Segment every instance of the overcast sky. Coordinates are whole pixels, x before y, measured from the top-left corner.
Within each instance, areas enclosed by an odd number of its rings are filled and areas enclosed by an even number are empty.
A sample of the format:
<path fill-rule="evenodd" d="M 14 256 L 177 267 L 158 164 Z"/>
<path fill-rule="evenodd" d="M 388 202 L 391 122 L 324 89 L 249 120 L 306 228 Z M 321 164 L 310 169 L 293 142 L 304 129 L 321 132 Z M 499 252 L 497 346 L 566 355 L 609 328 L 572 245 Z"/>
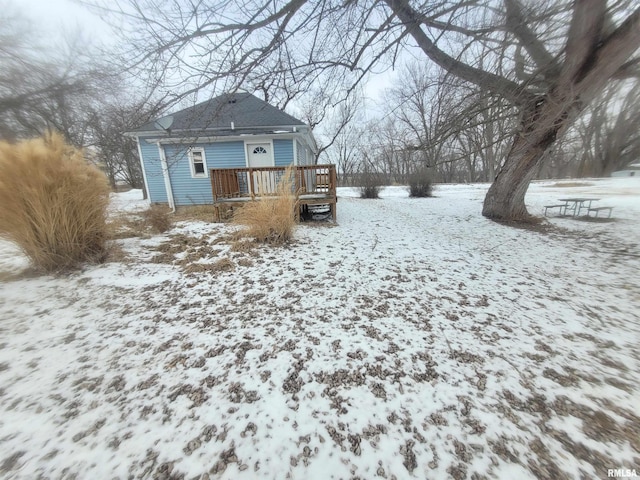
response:
<path fill-rule="evenodd" d="M 10 9 L 18 11 L 34 22 L 34 28 L 41 36 L 40 40 L 61 40 L 70 35 L 75 36 L 76 32 L 80 31 L 83 39 L 89 39 L 92 43 L 101 44 L 108 43 L 114 39 L 110 27 L 97 15 L 72 0 L 0 0 L 0 6 L 8 4 Z M 387 71 L 386 73 L 372 76 L 365 90 L 367 97 L 371 100 L 379 100 L 383 90 L 391 85 L 391 80 L 394 76 L 393 72 Z M 369 108 L 375 106 L 367 101 Z"/>

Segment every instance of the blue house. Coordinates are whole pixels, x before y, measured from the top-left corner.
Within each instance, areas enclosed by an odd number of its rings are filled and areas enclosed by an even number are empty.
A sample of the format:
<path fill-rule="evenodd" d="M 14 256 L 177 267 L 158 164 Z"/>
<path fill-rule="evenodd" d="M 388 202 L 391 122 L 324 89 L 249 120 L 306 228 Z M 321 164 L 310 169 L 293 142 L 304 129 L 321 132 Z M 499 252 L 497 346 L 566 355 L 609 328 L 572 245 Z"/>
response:
<path fill-rule="evenodd" d="M 317 146 L 309 126 L 284 112 L 248 93 L 233 93 L 219 96 L 194 106 L 150 122 L 127 134 L 136 137 L 145 184 L 151 203 L 167 203 L 172 207 L 213 203 L 212 187 L 209 168 L 267 167 L 297 165 L 302 166 L 315 164 Z"/>

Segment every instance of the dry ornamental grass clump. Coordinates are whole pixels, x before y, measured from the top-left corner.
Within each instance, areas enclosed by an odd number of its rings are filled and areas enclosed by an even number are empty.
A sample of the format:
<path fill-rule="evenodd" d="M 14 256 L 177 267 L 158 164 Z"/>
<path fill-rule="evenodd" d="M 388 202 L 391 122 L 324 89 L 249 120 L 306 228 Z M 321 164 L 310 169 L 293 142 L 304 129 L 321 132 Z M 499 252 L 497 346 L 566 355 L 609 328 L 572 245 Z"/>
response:
<path fill-rule="evenodd" d="M 18 245 L 36 267 L 49 271 L 71 267 L 83 262 L 99 262 L 105 259 L 107 234 L 106 215 L 110 189 L 105 175 L 85 161 L 82 151 L 66 144 L 61 135 L 50 133 L 43 138 L 23 141 L 15 144 L 0 141 L 0 236 Z"/>
<path fill-rule="evenodd" d="M 280 245 L 292 240 L 295 223 L 295 212 L 298 207 L 297 195 L 294 189 L 294 176 L 292 168 L 287 168 L 276 188 L 273 196 L 262 196 L 257 200 L 246 204 L 234 214 L 233 223 L 247 227 L 240 232 L 240 236 L 252 238 L 259 242 L 275 245 Z"/>
<path fill-rule="evenodd" d="M 146 221 L 153 231 L 157 233 L 163 233 L 169 230 L 172 225 L 169 208 L 167 206 L 154 204 L 147 210 L 143 214 Z"/>

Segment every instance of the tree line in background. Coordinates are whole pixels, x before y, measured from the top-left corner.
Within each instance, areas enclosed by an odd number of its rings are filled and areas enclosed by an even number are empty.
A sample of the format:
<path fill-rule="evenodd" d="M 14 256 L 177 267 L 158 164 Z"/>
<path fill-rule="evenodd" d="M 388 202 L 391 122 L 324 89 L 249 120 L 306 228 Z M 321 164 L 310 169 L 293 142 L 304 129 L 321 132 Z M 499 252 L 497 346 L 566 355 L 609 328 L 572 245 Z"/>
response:
<path fill-rule="evenodd" d="M 143 178 L 135 140 L 122 134 L 154 118 L 163 108 L 162 102 L 152 100 L 128 87 L 123 74 L 119 73 L 113 58 L 101 56 L 99 50 L 87 48 L 87 42 L 79 35 L 71 34 L 65 43 L 54 45 L 46 45 L 23 33 L 34 30 L 34 26 L 22 15 L 7 8 L 0 11 L 0 127 L 0 140 L 12 141 L 41 136 L 49 131 L 59 132 L 69 144 L 85 148 L 85 155 L 105 172 L 113 189 L 119 181 L 137 188 L 144 188 Z"/>
<path fill-rule="evenodd" d="M 477 89 L 471 90 L 458 82 L 452 82 L 441 72 L 433 77 L 427 68 L 415 65 L 402 68 L 395 86 L 387 91 L 384 100 L 386 111 L 367 121 L 358 121 L 358 108 L 353 113 L 354 121 L 345 126 L 336 136 L 328 153 L 331 162 L 338 165 L 341 185 L 355 186 L 362 182 L 363 175 L 370 180 L 372 171 L 377 173 L 375 181 L 381 185 L 408 184 L 412 177 L 426 168 L 434 183 L 457 183 L 492 182 L 503 164 L 518 126 L 519 115 L 508 104 Z M 640 105 L 637 80 L 629 80 L 621 86 L 615 84 L 605 89 L 584 111 L 556 144 L 546 152 L 535 173 L 536 179 L 594 177 L 608 176 L 613 172 L 640 160 Z"/>
<path fill-rule="evenodd" d="M 530 221 L 524 200 L 530 181 L 546 169 L 559 168 L 562 155 L 572 155 L 570 146 L 589 141 L 578 132 L 579 118 L 591 125 L 601 113 L 617 110 L 612 106 L 596 107 L 609 89 L 616 88 L 616 99 L 623 84 L 639 77 L 640 7 L 632 0 L 565 0 L 547 3 L 527 0 L 422 1 L 418 0 L 281 0 L 223 0 L 193 3 L 182 0 L 127 0 L 116 7 L 116 15 L 124 22 L 123 37 L 130 46 L 129 63 L 151 73 L 153 83 L 182 84 L 180 95 L 194 95 L 220 86 L 260 91 L 268 101 L 285 106 L 296 100 L 314 98 L 315 118 L 322 118 L 328 104 L 342 112 L 370 75 L 396 66 L 405 58 L 415 65 L 429 65 L 429 70 L 410 73 L 390 95 L 390 114 L 366 130 L 364 138 L 373 140 L 358 151 L 363 168 L 392 170 L 402 177 L 406 163 L 421 162 L 425 168 L 433 165 L 444 179 L 479 175 L 482 170 L 492 182 L 484 201 L 482 215 L 500 221 Z M 339 121 L 327 145 L 336 144 L 340 135 L 351 134 L 348 123 Z M 596 143 L 605 137 L 597 132 L 612 126 L 605 121 L 584 134 Z M 90 0 L 104 11 L 114 11 L 108 0 Z M 586 156 L 584 169 L 608 169 L 610 161 L 600 168 Z"/>
<path fill-rule="evenodd" d="M 281 108 L 297 107 L 296 114 L 323 132 L 318 161 L 337 163 L 343 185 L 357 182 L 360 174 L 376 175 L 381 182 L 407 184 L 417 172 L 430 175 L 436 182 L 492 182 L 483 207 L 483 215 L 500 220 L 527 220 L 524 194 L 532 178 L 606 175 L 639 157 L 640 133 L 636 127 L 640 114 L 636 91 L 639 76 L 640 10 L 631 0 L 535 2 L 520 0 L 479 0 L 474 2 L 393 0 L 356 2 L 294 0 L 288 1 L 254 0 L 187 3 L 182 0 L 130 0 L 114 5 L 102 0 L 85 2 L 119 21 L 122 48 L 107 53 L 100 62 L 72 42 L 64 48 L 44 54 L 25 35 L 16 18 L 3 20 L 0 41 L 0 135 L 9 139 L 36 134 L 53 127 L 73 143 L 90 149 L 113 182 L 120 178 L 139 188 L 142 179 L 134 141 L 121 135 L 180 102 L 202 101 L 210 95 L 245 88 Z M 399 67 L 400 71 L 373 120 L 359 97 L 369 74 Z M 130 74 L 137 79 L 134 87 L 127 81 Z"/>

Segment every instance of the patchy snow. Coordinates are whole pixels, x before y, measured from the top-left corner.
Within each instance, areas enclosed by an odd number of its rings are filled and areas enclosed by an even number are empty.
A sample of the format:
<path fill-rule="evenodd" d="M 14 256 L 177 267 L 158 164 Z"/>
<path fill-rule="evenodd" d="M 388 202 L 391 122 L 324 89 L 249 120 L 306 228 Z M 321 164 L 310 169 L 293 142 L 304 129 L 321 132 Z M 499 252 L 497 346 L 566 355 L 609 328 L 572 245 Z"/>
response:
<path fill-rule="evenodd" d="M 21 250 L 15 245 L 7 242 L 0 239 L 0 282 L 5 276 L 9 276 L 14 274 L 18 274 L 28 268 L 29 264 L 28 258 L 22 254 Z"/>
<path fill-rule="evenodd" d="M 143 192 L 139 189 L 133 189 L 120 193 L 111 193 L 110 211 L 114 214 L 125 213 L 135 213 L 140 212 L 148 208 L 150 204 L 148 199 L 143 199 Z"/>
<path fill-rule="evenodd" d="M 401 187 L 386 188 L 379 200 L 358 200 L 353 189 L 341 189 L 337 227 L 300 225 L 293 246 L 235 252 L 224 239 L 232 227 L 198 222 L 182 223 L 163 236 L 118 241 L 130 259 L 92 267 L 64 276 L 29 277 L 16 275 L 27 264 L 9 244 L 0 243 L 0 271 L 13 274 L 0 285 L 0 475 L 4 478 L 208 478 L 336 479 L 341 478 L 607 478 L 607 468 L 640 469 L 639 409 L 640 268 L 640 182 L 634 178 L 611 178 L 568 187 L 559 182 L 534 182 L 526 199 L 532 213 L 541 214 L 544 206 L 566 196 L 596 195 L 601 205 L 613 206 L 614 222 L 595 222 L 550 217 L 551 230 L 543 232 L 501 226 L 479 215 L 487 185 L 439 185 L 434 199 L 409 199 Z M 114 195 L 114 209 L 133 213 L 146 207 L 134 193 Z M 230 258 L 233 270 L 187 272 L 185 260 L 212 265 Z"/>

